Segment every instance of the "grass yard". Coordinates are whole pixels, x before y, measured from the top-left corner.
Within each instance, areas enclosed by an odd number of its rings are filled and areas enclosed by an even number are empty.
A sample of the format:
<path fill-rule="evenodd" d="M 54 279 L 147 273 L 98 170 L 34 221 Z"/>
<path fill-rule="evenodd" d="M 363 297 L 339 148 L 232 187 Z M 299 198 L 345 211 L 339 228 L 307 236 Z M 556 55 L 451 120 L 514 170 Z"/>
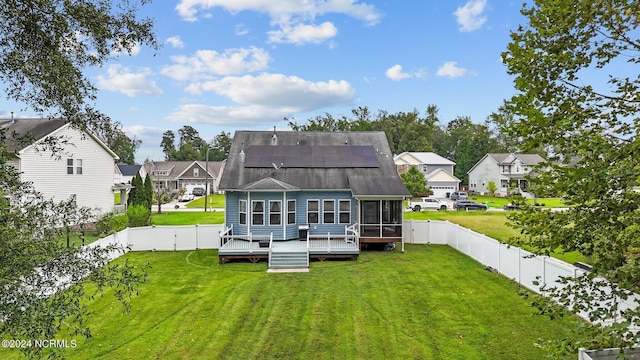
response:
<path fill-rule="evenodd" d="M 404 216 L 405 220 L 446 220 L 460 225 L 486 235 L 502 242 L 508 243 L 510 238 L 521 236 L 519 230 L 515 229 L 510 226 L 505 212 L 488 212 L 480 211 L 476 212 L 472 211 L 467 212 L 463 211 L 424 211 L 420 212 L 405 212 Z M 588 263 L 590 262 L 586 257 L 577 252 L 562 253 L 561 251 L 557 251 L 552 256 L 571 264 L 578 261 Z M 525 246 L 524 249 L 532 251 L 532 249 Z"/>
<path fill-rule="evenodd" d="M 77 339 L 77 347 L 65 351 L 68 359 L 372 359 L 541 359 L 546 354 L 534 345 L 540 338 L 582 340 L 571 336 L 570 330 L 579 321 L 571 317 L 554 320 L 536 314 L 525 299 L 517 295 L 516 285 L 500 275 L 486 271 L 479 263 L 446 246 L 408 245 L 405 252 L 364 252 L 358 261 L 312 262 L 309 273 L 267 273 L 267 264 L 234 263 L 218 266 L 216 251 L 162 252 L 139 252 L 125 255 L 132 263 L 152 263 L 148 283 L 142 286 L 140 295 L 131 299 L 132 313 L 123 315 L 121 305 L 108 294 L 87 303 L 94 313 L 90 322 L 94 337 L 87 339 L 60 334 L 59 339 Z M 15 356 L 16 350 L 1 349 L 0 358 Z M 568 354 L 565 359 L 575 359 L 577 354 Z"/>
<path fill-rule="evenodd" d="M 224 221 L 224 212 L 218 211 L 197 212 L 193 211 L 165 211 L 160 214 L 156 212 L 152 212 L 152 216 L 151 221 L 153 225 L 184 225 L 207 224 L 222 224 Z"/>
<path fill-rule="evenodd" d="M 215 194 L 207 196 L 208 200 L 207 208 L 219 208 L 224 209 L 225 205 L 225 199 L 223 194 Z M 185 205 L 188 208 L 204 208 L 205 202 L 205 197 L 201 197 L 197 199 L 190 202 Z"/>
<path fill-rule="evenodd" d="M 474 195 L 469 195 L 469 199 L 473 200 L 479 203 L 486 204 L 488 203 L 490 208 L 497 208 L 502 209 L 504 205 L 506 205 L 512 201 L 508 198 L 503 198 L 490 196 Z M 561 198 L 538 198 L 534 199 L 527 199 L 526 201 L 531 204 L 538 203 L 541 207 L 550 208 L 557 208 L 566 207 Z"/>

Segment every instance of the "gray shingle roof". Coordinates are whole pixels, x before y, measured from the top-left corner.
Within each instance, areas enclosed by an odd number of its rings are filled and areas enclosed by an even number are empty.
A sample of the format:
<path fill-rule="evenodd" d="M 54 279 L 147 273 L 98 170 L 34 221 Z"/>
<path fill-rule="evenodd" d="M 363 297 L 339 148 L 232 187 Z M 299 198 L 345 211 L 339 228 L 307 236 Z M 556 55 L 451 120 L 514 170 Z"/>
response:
<path fill-rule="evenodd" d="M 411 196 L 398 175 L 388 143 L 384 132 L 312 132 L 276 131 L 274 136 L 274 131 L 239 131 L 235 133 L 230 151 L 219 186 L 220 190 L 255 190 L 257 185 L 261 190 L 284 190 L 288 189 L 317 190 L 351 190 L 355 196 Z M 275 149 L 279 146 L 300 146 L 323 147 L 325 152 L 326 147 L 372 146 L 378 163 L 375 167 L 368 162 L 364 164 L 355 162 L 352 167 L 298 167 L 288 168 L 284 162 L 268 164 L 263 167 L 245 167 L 247 161 L 252 162 L 248 147 L 256 145 L 272 145 Z M 268 181 L 259 181 L 264 179 L 272 179 Z"/>
<path fill-rule="evenodd" d="M 38 118 L 34 119 L 18 118 L 20 119 L 10 120 L 11 119 L 0 120 L 0 128 L 6 129 L 7 143 L 7 150 L 10 152 L 18 152 L 31 144 L 35 141 L 40 140 L 66 124 L 65 120 L 57 119 L 48 119 Z M 26 136 L 28 137 L 27 141 L 19 141 Z"/>

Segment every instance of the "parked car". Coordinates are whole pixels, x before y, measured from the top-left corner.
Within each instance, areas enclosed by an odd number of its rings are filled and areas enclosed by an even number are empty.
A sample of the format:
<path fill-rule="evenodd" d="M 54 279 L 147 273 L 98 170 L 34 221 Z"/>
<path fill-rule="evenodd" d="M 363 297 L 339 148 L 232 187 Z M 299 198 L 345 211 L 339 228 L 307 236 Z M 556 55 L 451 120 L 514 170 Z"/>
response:
<path fill-rule="evenodd" d="M 184 202 L 186 202 L 194 200 L 194 195 L 189 193 L 184 193 L 179 199 L 179 201 Z"/>
<path fill-rule="evenodd" d="M 205 194 L 205 189 L 201 187 L 195 187 L 194 189 L 193 187 L 192 194 L 195 196 L 204 196 Z"/>
<path fill-rule="evenodd" d="M 447 210 L 448 206 L 446 202 L 438 199 L 432 198 L 421 198 L 420 200 L 414 201 L 409 201 L 408 208 L 414 211 L 420 211 L 425 209 L 440 210 Z"/>
<path fill-rule="evenodd" d="M 520 209 L 520 205 L 515 204 L 511 203 L 510 203 L 503 205 L 503 209 L 506 211 L 511 210 L 515 210 Z"/>
<path fill-rule="evenodd" d="M 468 199 L 468 195 L 466 192 L 460 191 L 456 191 L 451 194 L 450 197 L 453 200 L 461 200 Z"/>
<path fill-rule="evenodd" d="M 483 204 L 481 204 L 471 200 L 459 200 L 454 203 L 454 209 L 459 210 L 487 210 L 487 206 Z"/>

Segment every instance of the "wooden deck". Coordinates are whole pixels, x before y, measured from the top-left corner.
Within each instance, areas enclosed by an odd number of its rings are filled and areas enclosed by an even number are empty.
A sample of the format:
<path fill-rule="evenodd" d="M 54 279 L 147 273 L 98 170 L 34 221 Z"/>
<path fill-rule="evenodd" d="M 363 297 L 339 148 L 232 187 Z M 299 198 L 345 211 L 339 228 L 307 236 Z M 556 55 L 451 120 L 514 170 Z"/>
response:
<path fill-rule="evenodd" d="M 271 246 L 264 246 L 265 241 L 263 239 L 263 247 L 260 246 L 260 240 L 249 241 L 241 239 L 233 239 L 228 241 L 221 246 L 218 251 L 219 259 L 219 263 L 223 264 L 234 259 L 246 259 L 254 263 L 264 259 L 269 259 L 270 251 L 275 252 L 303 252 L 308 251 L 309 259 L 316 259 L 322 261 L 329 259 L 351 259 L 356 260 L 360 252 L 358 243 L 355 241 L 348 241 L 343 238 L 330 239 L 324 238 L 323 239 L 272 241 L 268 242 Z"/>

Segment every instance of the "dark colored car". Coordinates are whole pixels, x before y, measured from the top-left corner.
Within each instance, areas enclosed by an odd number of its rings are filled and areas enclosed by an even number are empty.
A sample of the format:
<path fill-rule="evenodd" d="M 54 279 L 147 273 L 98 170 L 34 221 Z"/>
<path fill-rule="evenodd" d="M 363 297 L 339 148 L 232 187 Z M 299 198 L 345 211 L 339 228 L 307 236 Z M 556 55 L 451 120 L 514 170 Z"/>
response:
<path fill-rule="evenodd" d="M 481 204 L 471 200 L 459 200 L 454 203 L 454 209 L 459 210 L 487 210 L 487 206 L 483 204 Z"/>
<path fill-rule="evenodd" d="M 195 196 L 204 196 L 205 194 L 205 189 L 201 187 L 195 187 L 194 189 L 193 187 L 192 194 Z"/>
<path fill-rule="evenodd" d="M 511 203 L 509 203 L 505 205 L 504 204 L 503 209 L 507 211 L 512 210 L 517 210 L 521 208 L 520 205 Z"/>

